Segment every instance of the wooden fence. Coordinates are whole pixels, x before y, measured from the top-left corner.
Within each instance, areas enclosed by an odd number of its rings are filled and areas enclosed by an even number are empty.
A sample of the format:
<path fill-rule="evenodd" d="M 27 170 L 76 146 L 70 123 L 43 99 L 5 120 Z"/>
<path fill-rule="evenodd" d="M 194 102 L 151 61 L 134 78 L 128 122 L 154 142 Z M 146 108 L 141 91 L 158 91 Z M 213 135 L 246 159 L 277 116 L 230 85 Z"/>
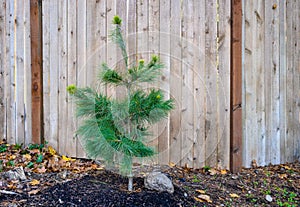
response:
<path fill-rule="evenodd" d="M 81 86 L 91 85 L 112 96 L 122 96 L 122 91 L 114 91 L 98 84 L 96 79 L 100 63 L 107 62 L 111 67 L 121 68 L 121 54 L 109 39 L 112 17 L 117 14 L 123 19 L 123 30 L 128 41 L 128 48 L 131 62 L 137 59 L 148 59 L 153 52 L 159 54 L 167 67 L 160 81 L 152 86 L 161 88 L 176 101 L 176 107 L 167 119 L 152 129 L 155 136 L 151 142 L 160 152 L 157 158 L 153 158 L 153 162 L 166 163 L 172 162 L 197 168 L 205 165 L 230 168 L 230 155 L 236 154 L 243 159 L 243 165 L 249 167 L 253 158 L 261 165 L 297 160 L 300 156 L 299 125 L 299 69 L 299 40 L 300 4 L 296 1 L 259 1 L 243 1 L 217 0 L 192 0 L 188 1 L 176 0 L 71 0 L 65 1 L 61 0 L 0 0 L 0 135 L 10 143 L 28 143 L 37 141 L 36 136 L 40 136 L 61 153 L 70 156 L 85 157 L 81 144 L 75 133 L 78 123 L 74 116 L 74 107 L 66 91 L 66 85 L 73 84 Z M 40 62 L 33 57 L 40 55 L 42 59 L 42 68 L 39 72 L 32 68 Z M 40 53 L 32 52 L 42 37 Z M 40 2 L 41 9 L 33 10 L 32 2 Z M 29 27 L 32 21 L 43 28 Z M 235 98 L 239 90 L 243 92 L 240 100 Z M 235 111 L 242 111 L 243 117 L 235 116 Z M 43 88 L 42 96 L 34 93 Z M 242 34 L 241 42 L 234 34 Z M 233 123 L 242 123 L 240 129 Z M 242 149 L 234 143 L 243 143 Z M 42 83 L 35 82 L 41 77 Z M 240 24 L 234 24 L 240 18 Z M 242 67 L 238 67 L 238 62 L 242 63 Z M 35 19 L 40 17 L 40 23 Z M 238 9 L 243 5 L 243 10 Z"/>

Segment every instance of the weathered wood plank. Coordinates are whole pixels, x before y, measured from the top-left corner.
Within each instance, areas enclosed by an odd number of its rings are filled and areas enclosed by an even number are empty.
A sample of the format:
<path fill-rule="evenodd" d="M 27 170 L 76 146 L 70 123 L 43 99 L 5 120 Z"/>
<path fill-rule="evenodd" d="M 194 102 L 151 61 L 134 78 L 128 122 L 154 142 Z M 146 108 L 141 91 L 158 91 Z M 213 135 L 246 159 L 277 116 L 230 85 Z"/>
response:
<path fill-rule="evenodd" d="M 182 55 L 181 46 L 181 27 L 178 26 L 181 25 L 181 0 L 172 0 L 170 5 L 171 9 L 170 14 L 171 12 L 170 23 L 170 42 L 173 44 L 170 44 L 170 58 L 171 56 L 170 63 L 170 92 L 171 96 L 175 101 L 175 108 L 170 113 L 170 136 L 169 134 L 170 140 L 170 162 L 180 165 L 181 163 L 181 132 L 182 134 L 181 118 L 182 100 L 181 102 L 182 92 L 182 68 L 181 59 Z"/>
<path fill-rule="evenodd" d="M 42 8 L 41 2 L 43 1 L 37 0 L 30 0 L 30 25 L 31 47 L 31 64 L 32 62 L 31 71 L 32 76 L 31 79 L 31 103 L 32 111 L 31 116 L 32 120 L 31 125 L 32 123 L 32 143 L 41 143 L 43 136 L 43 101 L 42 96 L 43 98 L 42 82 L 43 84 L 42 75 L 42 33 Z"/>
<path fill-rule="evenodd" d="M 194 58 L 192 40 L 193 42 L 193 2 L 184 1 L 182 7 L 182 13 L 184 14 L 182 17 L 182 64 L 182 80 L 183 78 L 182 87 L 182 99 L 181 97 L 182 105 L 182 110 L 181 114 L 182 118 L 182 142 L 181 155 L 182 157 L 181 164 L 189 167 L 193 167 L 193 149 L 195 140 L 194 139 L 194 125 L 193 121 L 194 113 L 194 101 L 193 92 L 194 88 L 193 81 L 194 74 L 193 59 Z"/>
<path fill-rule="evenodd" d="M 143 59 L 147 60 L 148 56 L 148 33 L 149 29 L 148 20 L 148 0 L 137 0 L 137 41 L 137 50 L 138 54 L 137 57 L 139 59 Z"/>
<path fill-rule="evenodd" d="M 293 17 L 294 1 L 288 1 L 286 10 L 290 12 L 287 13 L 286 20 L 287 24 L 286 27 L 287 31 L 286 38 L 287 55 L 286 53 L 287 61 L 287 92 L 286 96 L 287 100 L 287 110 L 286 119 L 287 127 L 286 131 L 285 150 L 285 154 L 286 162 L 290 162 L 293 161 L 293 154 L 294 138 L 295 134 L 294 127 L 294 104 L 293 104 L 295 96 L 294 91 L 294 72 L 295 68 L 294 63 L 294 54 L 295 54 L 293 42 L 294 37 L 294 29 L 293 27 L 295 23 Z"/>
<path fill-rule="evenodd" d="M 25 0 L 24 3 L 24 21 L 24 74 L 24 92 L 23 90 L 24 96 L 24 115 L 25 113 L 24 122 L 24 144 L 27 145 L 31 142 L 33 142 L 32 139 L 32 100 L 31 87 L 32 82 L 31 63 L 31 20 L 30 16 L 31 4 L 30 0 Z"/>
<path fill-rule="evenodd" d="M 113 17 L 116 15 L 117 15 L 116 10 L 116 2 L 114 1 L 107 1 L 106 4 L 106 20 L 107 36 L 108 38 L 110 34 L 113 29 L 114 29 L 115 25 L 112 24 Z M 116 68 L 117 62 L 117 47 L 109 38 L 109 41 L 107 41 L 106 56 L 107 59 L 106 62 L 108 65 L 110 67 L 114 69 Z M 114 88 L 112 87 L 107 87 L 107 95 L 113 98 L 116 98 L 116 92 Z"/>
<path fill-rule="evenodd" d="M 24 43 L 24 5 L 25 1 L 18 1 L 15 5 L 15 19 L 14 23 L 15 31 L 14 29 L 15 35 L 15 40 L 16 44 L 14 44 L 15 48 L 15 54 L 14 58 L 15 66 L 14 71 L 15 69 L 15 74 L 14 81 L 16 85 L 15 97 L 16 113 L 16 120 L 15 124 L 16 136 L 16 143 L 25 143 L 25 109 L 24 105 L 25 105 L 24 101 L 25 97 L 24 90 L 25 85 L 24 76 L 24 62 L 25 58 Z"/>
<path fill-rule="evenodd" d="M 159 23 L 160 27 L 159 45 L 159 50 L 161 61 L 165 64 L 165 68 L 162 73 L 161 80 L 160 78 L 158 86 L 165 94 L 165 99 L 170 99 L 170 87 L 169 83 L 170 77 L 170 43 L 171 45 L 170 38 L 170 0 L 161 0 L 160 3 Z M 161 121 L 158 125 L 158 147 L 159 155 L 158 160 L 160 164 L 168 164 L 170 159 L 169 156 L 170 139 L 169 138 L 169 117 Z"/>
<path fill-rule="evenodd" d="M 135 63 L 137 58 L 137 47 L 136 43 L 137 31 L 137 11 L 136 6 L 137 8 L 136 0 L 128 0 L 127 15 L 128 15 L 127 20 L 128 20 L 127 25 L 127 35 L 128 51 L 129 61 L 129 65 L 131 65 Z"/>
<path fill-rule="evenodd" d="M 193 164 L 194 168 L 200 168 L 205 166 L 205 125 L 206 103 L 206 99 L 205 72 L 205 12 L 205 8 L 203 5 L 205 4 L 205 0 L 200 1 L 196 0 L 194 2 L 194 15 L 193 24 L 195 36 L 193 41 L 194 59 L 194 95 L 194 137 L 195 141 L 193 159 L 194 160 Z"/>
<path fill-rule="evenodd" d="M 67 72 L 68 68 L 68 32 L 68 28 L 67 5 L 68 1 L 63 1 L 58 3 L 58 26 L 57 30 L 58 40 L 58 55 L 59 53 L 58 62 L 58 92 L 59 90 L 58 97 L 58 115 L 59 113 L 58 122 L 58 133 L 57 142 L 58 140 L 57 146 L 55 146 L 60 153 L 65 154 L 65 146 L 68 146 L 69 140 L 67 132 L 68 125 L 69 127 L 68 118 L 68 112 L 67 93 L 66 89 L 68 76 Z"/>
<path fill-rule="evenodd" d="M 148 58 L 150 59 L 152 55 L 159 55 L 160 35 L 160 1 L 158 0 L 150 0 L 149 3 L 149 18 L 148 45 L 148 49 L 149 53 Z M 159 152 L 159 148 L 158 143 L 159 145 L 159 140 L 158 135 L 159 137 L 159 132 L 158 127 L 160 123 L 153 125 L 149 130 L 152 135 L 150 139 L 148 140 L 148 144 L 154 147 L 157 152 Z M 159 156 L 157 156 L 153 157 L 151 161 L 155 163 L 158 163 L 158 157 L 162 155 L 160 153 Z M 159 88 L 159 84 L 158 82 L 156 83 L 150 84 L 151 87 Z"/>
<path fill-rule="evenodd" d="M 244 77 L 244 83 L 245 87 L 243 93 L 243 105 L 244 121 L 243 125 L 244 129 L 243 148 L 243 165 L 246 167 L 250 167 L 252 158 L 251 153 L 252 148 L 251 145 L 251 138 L 255 136 L 253 130 L 253 126 L 255 125 L 254 121 L 254 117 L 251 117 L 251 114 L 254 115 L 256 109 L 254 108 L 257 104 L 253 103 L 254 91 L 254 84 L 253 77 L 251 77 L 251 74 L 255 74 L 255 69 L 254 71 L 252 59 L 254 47 L 252 40 L 252 36 L 253 32 L 254 22 L 252 13 L 254 13 L 253 5 L 253 1 L 245 1 L 245 10 L 244 8 L 245 16 L 245 29 L 244 36 L 245 34 L 244 40 L 245 38 L 244 58 L 245 64 L 243 69 Z M 230 110 L 238 110 L 240 102 L 230 104 L 236 107 Z M 231 151 L 239 150 L 238 148 L 234 148 L 231 145 Z M 240 123 L 240 118 L 234 121 L 238 124 Z M 235 132 L 231 129 L 233 134 Z M 241 136 L 239 134 L 235 136 Z M 236 138 L 239 139 L 239 137 Z"/>
<path fill-rule="evenodd" d="M 58 97 L 59 83 L 59 61 L 58 40 L 58 36 L 57 32 L 58 28 L 58 4 L 54 1 L 50 1 L 49 3 L 50 11 L 49 9 L 50 15 L 50 22 L 49 29 L 50 35 L 49 33 L 50 38 L 49 47 L 50 45 L 49 52 L 49 80 L 49 96 L 50 94 L 49 101 L 49 114 L 45 114 L 45 116 L 49 116 L 49 122 L 44 124 L 49 124 L 49 129 L 50 131 L 48 139 L 49 145 L 53 146 L 56 150 L 58 147 L 58 133 L 59 125 L 58 127 L 59 113 Z"/>
<path fill-rule="evenodd" d="M 44 139 L 49 142 L 50 134 L 50 115 L 49 117 L 50 111 L 50 8 L 50 4 L 49 0 L 42 0 L 42 5 L 43 23 L 42 26 L 43 42 L 42 46 L 43 56 L 43 109 L 44 115 L 43 113 L 44 134 Z M 55 146 L 51 146 L 53 147 L 57 149 L 57 145 Z M 53 144 L 54 143 L 49 143 L 49 145 Z"/>
<path fill-rule="evenodd" d="M 267 37 L 272 37 L 265 39 L 272 40 L 269 43 L 271 47 L 271 52 L 265 51 L 266 56 L 269 52 L 270 56 L 270 61 L 265 66 L 266 70 L 267 68 L 271 69 L 269 74 L 271 74 L 271 113 L 268 115 L 272 116 L 271 120 L 270 141 L 270 145 L 265 147 L 270 148 L 271 153 L 270 154 L 270 161 L 267 163 L 278 164 L 280 163 L 280 93 L 279 89 L 280 85 L 280 64 L 279 59 L 280 61 L 279 43 L 280 45 L 279 38 L 279 9 L 277 6 L 275 9 L 274 4 L 279 5 L 279 1 L 265 1 L 265 13 L 270 15 L 269 19 L 266 15 L 266 20 L 268 19 L 269 22 L 266 21 L 265 25 L 269 28 L 266 28 Z M 270 34 L 267 33 L 268 29 L 270 32 Z"/>
<path fill-rule="evenodd" d="M 5 60 L 6 52 L 6 34 L 5 36 L 6 30 L 6 23 L 7 25 L 6 18 L 6 1 L 4 0 L 0 0 L 0 46 L 1 44 L 0 51 L 0 138 L 2 139 L 6 139 L 6 99 L 5 95 L 6 85 L 5 86 L 6 80 L 6 63 L 5 65 L 6 59 Z"/>
<path fill-rule="evenodd" d="M 223 1 L 219 1 L 218 10 L 219 15 L 218 16 L 218 53 L 219 73 L 220 73 L 218 89 L 219 93 L 218 95 L 219 109 L 219 118 L 218 149 L 218 153 L 217 157 L 218 161 L 218 167 L 224 169 L 224 168 L 229 169 L 230 163 L 230 82 L 230 54 L 231 40 L 230 36 L 231 30 L 230 18 L 231 18 L 231 0 L 225 0 Z M 242 32 L 242 18 L 243 17 L 239 16 L 239 25 L 234 28 Z M 241 99 L 242 89 L 242 85 L 240 85 L 238 91 Z M 242 165 L 242 157 L 240 154 L 240 162 L 235 164 Z M 239 83 L 242 84 L 242 77 L 240 72 L 239 80 L 240 78 Z M 241 54 L 241 40 L 240 38 L 239 47 L 239 51 Z M 242 127 L 241 124 L 239 130 L 242 135 Z M 240 56 L 234 58 L 240 58 L 240 62 L 242 57 Z M 239 136 L 240 140 L 242 140 L 242 136 Z M 241 38 L 241 33 L 238 37 Z"/>
<path fill-rule="evenodd" d="M 280 37 L 280 61 L 280 90 L 280 120 L 281 118 L 280 127 L 280 162 L 283 163 L 285 162 L 285 146 L 286 134 L 287 126 L 286 122 L 287 104 L 287 95 L 286 97 L 287 91 L 287 70 L 286 59 L 285 55 L 287 51 L 286 50 L 286 4 L 284 1 L 280 1 L 279 4 L 279 17 L 280 21 L 279 22 L 280 26 L 279 31 L 280 29 L 279 39 Z"/>
<path fill-rule="evenodd" d="M 68 43 L 67 48 L 68 48 L 67 59 L 67 85 L 73 84 L 77 84 L 77 64 L 78 66 L 77 59 L 77 23 L 76 25 L 77 19 L 76 11 L 77 6 L 72 0 L 68 0 L 67 14 L 68 14 L 67 18 L 68 20 L 67 27 L 68 25 L 67 32 Z M 75 118 L 75 105 L 72 101 L 68 101 L 67 116 L 67 124 L 68 122 L 67 131 L 67 143 L 65 146 L 65 154 L 68 156 L 76 156 L 76 143 L 77 143 L 75 131 L 77 122 Z"/>
<path fill-rule="evenodd" d="M 216 94 L 217 94 L 217 83 L 219 72 L 217 69 L 217 7 L 217 1 L 206 1 L 205 7 L 206 17 L 206 33 L 205 37 L 206 41 L 206 46 L 205 50 L 206 56 L 206 70 L 205 75 L 207 91 L 207 97 L 206 122 L 205 131 L 206 135 L 206 153 L 205 157 L 207 166 L 215 166 L 217 162 L 217 153 L 218 129 L 219 125 L 218 120 L 218 102 Z"/>
<path fill-rule="evenodd" d="M 77 8 L 76 12 L 77 18 L 77 32 L 78 30 L 77 37 L 77 63 L 78 61 L 77 70 L 77 83 L 78 87 L 86 87 L 87 85 L 86 60 L 87 62 L 87 43 L 86 45 L 87 37 L 87 1 L 85 0 L 81 0 L 77 2 Z M 83 149 L 83 147 L 82 143 L 79 138 L 79 137 L 76 136 L 76 156 L 81 158 L 86 157 L 86 155 Z M 101 15 L 99 14 L 99 15 L 94 17 L 94 21 L 94 24 L 98 25 L 99 24 L 95 20 L 98 21 L 99 18 L 96 18 Z M 77 126 L 79 126 L 81 122 L 80 120 L 77 120 Z"/>
<path fill-rule="evenodd" d="M 265 28 L 265 7 L 264 2 L 256 1 L 254 4 L 254 9 L 253 13 L 254 17 L 253 32 L 252 40 L 254 43 L 254 49 L 252 58 L 254 70 L 257 72 L 253 75 L 253 79 L 254 83 L 253 88 L 255 90 L 255 94 L 253 102 L 255 102 L 256 106 L 255 112 L 253 117 L 255 122 L 254 137 L 249 137 L 252 142 L 251 146 L 252 154 L 252 160 L 256 160 L 257 164 L 261 165 L 265 162 L 266 148 L 266 140 L 265 133 L 266 135 L 265 116 L 265 111 L 267 111 L 267 106 L 270 106 L 266 101 L 270 100 L 265 98 L 265 93 L 269 88 L 265 87 L 265 82 L 269 80 L 268 77 L 270 76 L 265 76 L 264 72 L 265 70 L 265 66 L 264 54 L 265 46 L 264 42 Z M 259 146 L 256 145 L 260 142 Z M 247 70 L 251 70 L 250 68 Z"/>

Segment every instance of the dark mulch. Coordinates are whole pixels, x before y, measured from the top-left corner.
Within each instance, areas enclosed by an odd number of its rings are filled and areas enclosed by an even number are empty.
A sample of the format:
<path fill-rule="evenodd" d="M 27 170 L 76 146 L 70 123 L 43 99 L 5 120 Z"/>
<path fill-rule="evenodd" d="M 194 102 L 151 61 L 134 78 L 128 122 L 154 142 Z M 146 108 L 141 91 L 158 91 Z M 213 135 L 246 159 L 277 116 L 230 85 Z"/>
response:
<path fill-rule="evenodd" d="M 240 174 L 232 174 L 228 172 L 211 169 L 202 169 L 198 170 L 176 167 L 166 167 L 161 170 L 173 180 L 175 187 L 175 194 L 163 193 L 147 190 L 144 186 L 142 177 L 138 177 L 134 178 L 134 192 L 127 192 L 127 179 L 123 178 L 117 174 L 106 170 L 93 170 L 86 173 L 77 174 L 67 171 L 63 171 L 59 173 L 32 174 L 27 174 L 28 180 L 15 183 L 16 188 L 8 187 L 4 180 L 1 181 L 0 189 L 18 193 L 18 195 L 12 195 L 5 193 L 0 193 L 0 206 L 80 206 L 84 207 L 93 206 L 145 206 L 149 207 L 166 206 L 254 206 L 293 206 L 295 207 L 300 205 L 300 162 L 290 163 L 290 164 L 262 167 L 250 169 L 244 169 Z M 38 184 L 31 183 L 33 179 L 38 180 Z M 139 175 L 143 175 L 143 169 L 141 169 Z"/>

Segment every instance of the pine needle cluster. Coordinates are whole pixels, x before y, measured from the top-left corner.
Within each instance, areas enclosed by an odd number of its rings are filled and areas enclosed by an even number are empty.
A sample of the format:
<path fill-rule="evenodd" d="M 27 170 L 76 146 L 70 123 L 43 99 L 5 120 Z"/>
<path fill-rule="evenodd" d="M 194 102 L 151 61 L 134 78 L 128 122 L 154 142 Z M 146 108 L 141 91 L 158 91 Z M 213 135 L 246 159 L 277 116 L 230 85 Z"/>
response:
<path fill-rule="evenodd" d="M 77 131 L 77 132 L 82 141 L 85 150 L 88 156 L 92 158 L 99 158 L 103 159 L 109 164 L 119 164 L 121 173 L 127 176 L 132 175 L 132 158 L 137 157 L 141 158 L 153 156 L 155 153 L 154 149 L 147 145 L 146 141 L 150 134 L 148 130 L 150 125 L 154 124 L 167 117 L 169 112 L 174 106 L 172 99 L 165 100 L 163 92 L 158 89 L 142 90 L 140 86 L 144 83 L 151 83 L 158 79 L 164 66 L 160 61 L 158 56 L 153 56 L 147 65 L 144 60 L 140 60 L 136 63 L 132 65 L 128 65 L 128 57 L 126 49 L 126 44 L 122 35 L 121 28 L 122 20 L 117 16 L 112 20 L 115 27 L 111 34 L 111 39 L 121 50 L 126 68 L 123 72 L 119 72 L 111 68 L 106 64 L 102 64 L 101 71 L 98 77 L 101 83 L 116 87 L 122 86 L 126 89 L 127 95 L 123 100 L 117 100 L 100 93 L 91 87 L 77 88 L 74 84 L 67 87 L 68 92 L 74 97 L 74 101 L 76 105 L 76 115 L 83 120 Z"/>

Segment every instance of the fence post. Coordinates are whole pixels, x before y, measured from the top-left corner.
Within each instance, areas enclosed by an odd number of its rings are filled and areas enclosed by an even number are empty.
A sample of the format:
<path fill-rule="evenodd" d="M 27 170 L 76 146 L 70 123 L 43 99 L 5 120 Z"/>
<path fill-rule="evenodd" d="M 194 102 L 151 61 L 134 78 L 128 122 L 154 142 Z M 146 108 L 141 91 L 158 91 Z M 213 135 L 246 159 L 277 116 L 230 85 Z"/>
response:
<path fill-rule="evenodd" d="M 43 70 L 42 65 L 42 0 L 30 0 L 30 24 L 31 46 L 31 65 L 32 81 L 31 79 L 32 89 L 31 93 L 32 97 L 32 143 L 41 143 L 43 140 L 43 87 L 42 74 Z"/>
<path fill-rule="evenodd" d="M 231 33 L 231 87 L 230 103 L 231 107 L 230 114 L 230 151 L 230 170 L 233 172 L 237 172 L 241 170 L 242 164 L 242 145 L 243 131 L 242 108 L 242 7 L 242 0 L 231 0 L 231 16 L 232 20 Z"/>

